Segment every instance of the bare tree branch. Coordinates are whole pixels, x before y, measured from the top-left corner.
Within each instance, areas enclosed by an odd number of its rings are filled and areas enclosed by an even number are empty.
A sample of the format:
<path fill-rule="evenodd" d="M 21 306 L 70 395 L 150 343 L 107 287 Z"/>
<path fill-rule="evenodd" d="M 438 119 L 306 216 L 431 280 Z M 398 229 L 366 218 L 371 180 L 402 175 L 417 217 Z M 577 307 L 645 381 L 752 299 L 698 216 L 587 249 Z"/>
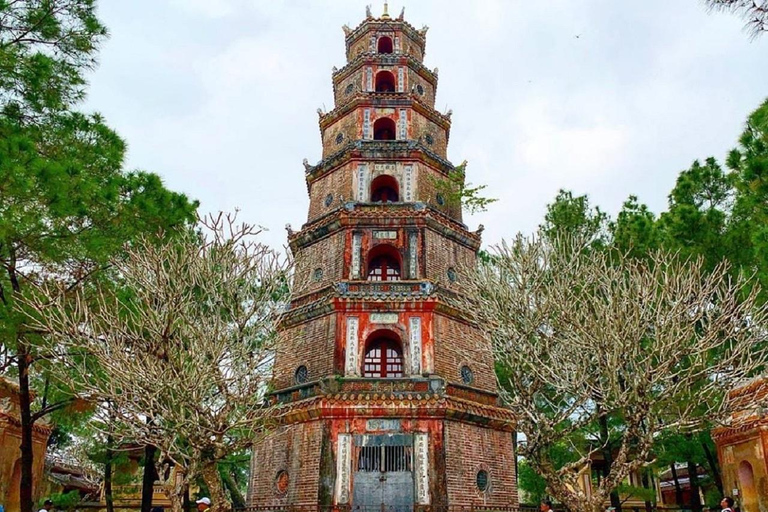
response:
<path fill-rule="evenodd" d="M 768 355 L 766 348 L 766 307 L 756 305 L 757 290 L 748 288 L 744 279 L 732 281 L 724 264 L 707 274 L 701 261 L 683 261 L 674 254 L 659 252 L 642 261 L 608 251 L 593 250 L 578 240 L 566 237 L 552 239 L 542 236 L 529 239 L 520 237 L 510 245 L 503 243 L 492 257 L 476 269 L 468 269 L 463 280 L 466 292 L 457 305 L 468 312 L 492 344 L 497 364 L 504 368 L 505 377 L 500 383 L 503 397 L 517 415 L 517 428 L 526 438 L 519 451 L 546 480 L 551 493 L 572 510 L 600 511 L 603 503 L 628 475 L 649 462 L 654 441 L 663 431 L 695 431 L 714 418 L 726 418 L 729 406 L 723 399 L 727 390 L 764 370 Z M 607 417 L 621 418 L 618 441 L 611 441 L 615 452 L 608 476 L 587 496 L 578 486 L 579 470 L 587 466 L 593 453 L 606 447 L 607 438 L 582 446 L 571 444 L 577 459 L 559 469 L 550 458 L 551 448 L 569 436 Z"/>

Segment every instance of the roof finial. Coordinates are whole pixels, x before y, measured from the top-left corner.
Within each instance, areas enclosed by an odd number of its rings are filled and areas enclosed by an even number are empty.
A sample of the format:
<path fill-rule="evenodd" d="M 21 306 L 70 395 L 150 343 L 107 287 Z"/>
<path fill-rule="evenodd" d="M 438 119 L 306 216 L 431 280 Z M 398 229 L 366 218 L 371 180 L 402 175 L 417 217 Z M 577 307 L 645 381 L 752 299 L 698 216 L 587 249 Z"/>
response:
<path fill-rule="evenodd" d="M 384 3 L 384 10 L 382 15 L 382 19 L 389 19 L 390 17 L 388 13 L 388 3 L 386 0 Z"/>

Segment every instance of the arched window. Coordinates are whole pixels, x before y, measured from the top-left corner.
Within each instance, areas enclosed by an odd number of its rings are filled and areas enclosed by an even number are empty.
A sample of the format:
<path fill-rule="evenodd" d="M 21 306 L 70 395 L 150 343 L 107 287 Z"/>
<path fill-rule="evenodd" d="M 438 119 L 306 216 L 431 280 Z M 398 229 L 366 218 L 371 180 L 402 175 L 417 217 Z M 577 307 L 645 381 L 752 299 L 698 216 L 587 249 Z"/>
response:
<path fill-rule="evenodd" d="M 381 175 L 374 179 L 371 185 L 371 202 L 381 202 L 385 203 L 390 202 L 397 202 L 399 198 L 398 188 L 399 189 L 397 181 L 394 177 L 386 175 Z"/>
<path fill-rule="evenodd" d="M 392 119 L 384 117 L 376 120 L 373 127 L 374 133 L 374 140 L 395 140 L 396 128 L 395 122 Z"/>
<path fill-rule="evenodd" d="M 367 278 L 368 281 L 396 281 L 400 280 L 401 272 L 400 258 L 395 248 L 387 245 L 381 245 L 372 250 L 369 255 Z"/>
<path fill-rule="evenodd" d="M 393 74 L 389 71 L 384 70 L 377 73 L 375 79 L 375 92 L 395 92 L 395 78 Z"/>
<path fill-rule="evenodd" d="M 393 43 L 391 38 L 387 36 L 383 36 L 378 39 L 378 53 L 382 53 L 389 54 L 393 53 Z"/>
<path fill-rule="evenodd" d="M 403 376 L 403 359 L 402 352 L 399 341 L 396 340 L 393 333 L 387 333 L 388 335 L 374 338 L 367 344 L 365 356 L 363 364 L 363 376 L 370 378 L 398 378 Z"/>

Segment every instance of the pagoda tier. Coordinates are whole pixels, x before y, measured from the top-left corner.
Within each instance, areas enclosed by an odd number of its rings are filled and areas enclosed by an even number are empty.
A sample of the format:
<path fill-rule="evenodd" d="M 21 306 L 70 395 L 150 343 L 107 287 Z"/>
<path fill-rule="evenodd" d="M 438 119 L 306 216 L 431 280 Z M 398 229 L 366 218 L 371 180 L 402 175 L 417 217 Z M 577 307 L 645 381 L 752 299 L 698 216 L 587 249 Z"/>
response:
<path fill-rule="evenodd" d="M 459 179 L 447 157 L 451 117 L 434 109 L 438 73 L 423 66 L 426 29 L 417 30 L 402 19 L 385 15 L 366 18 L 356 29 L 345 28 L 347 65 L 333 73 L 335 108 L 327 113 L 320 111 L 319 125 L 323 147 L 323 159 L 314 166 L 305 161 L 305 176 L 310 200 L 307 223 L 298 231 L 289 230 L 289 246 L 295 257 L 294 296 L 280 324 L 269 400 L 281 425 L 275 432 L 255 444 L 248 502 L 257 507 L 311 506 L 401 512 L 428 506 L 516 507 L 514 419 L 498 398 L 491 347 L 457 304 L 462 292 L 462 271 L 475 263 L 482 238 L 463 224 L 461 206 L 445 195 L 445 180 Z"/>

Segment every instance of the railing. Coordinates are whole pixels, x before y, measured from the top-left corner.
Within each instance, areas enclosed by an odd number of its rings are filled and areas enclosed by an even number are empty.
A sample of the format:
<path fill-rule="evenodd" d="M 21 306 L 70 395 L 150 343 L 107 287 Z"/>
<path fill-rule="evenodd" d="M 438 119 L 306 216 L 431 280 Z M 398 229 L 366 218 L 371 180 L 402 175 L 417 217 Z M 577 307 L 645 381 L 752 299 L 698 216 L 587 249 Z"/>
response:
<path fill-rule="evenodd" d="M 281 404 L 304 399 L 323 394 L 331 394 L 388 393 L 421 394 L 444 393 L 446 383 L 443 379 L 435 377 L 426 378 L 422 377 L 410 377 L 390 379 L 360 378 L 339 377 L 327 378 L 276 391 L 270 395 L 270 403 L 275 404 Z"/>
<path fill-rule="evenodd" d="M 507 507 L 501 506 L 495 507 L 479 505 L 475 506 L 467 505 L 436 506 L 428 505 L 389 505 L 384 504 L 375 506 L 336 505 L 332 506 L 310 505 L 264 506 L 257 506 L 241 508 L 237 512 L 532 512 L 539 510 L 535 507 Z"/>
<path fill-rule="evenodd" d="M 342 296 L 358 296 L 356 295 L 371 296 L 407 297 L 416 296 L 426 296 L 431 295 L 435 288 L 431 282 L 427 281 L 392 281 L 388 282 L 366 281 L 353 281 L 349 282 L 342 282 L 337 284 L 338 293 Z"/>
<path fill-rule="evenodd" d="M 443 506 L 421 505 L 389 505 L 383 504 L 379 506 L 334 505 L 330 506 L 314 505 L 254 506 L 235 509 L 235 512 L 539 512 L 539 505 L 500 506 L 472 505 L 453 505 Z M 644 507 L 622 507 L 622 512 L 690 512 L 690 509 L 673 507 L 651 506 L 649 510 Z M 567 509 L 560 505 L 555 505 L 553 512 L 567 512 Z"/>

